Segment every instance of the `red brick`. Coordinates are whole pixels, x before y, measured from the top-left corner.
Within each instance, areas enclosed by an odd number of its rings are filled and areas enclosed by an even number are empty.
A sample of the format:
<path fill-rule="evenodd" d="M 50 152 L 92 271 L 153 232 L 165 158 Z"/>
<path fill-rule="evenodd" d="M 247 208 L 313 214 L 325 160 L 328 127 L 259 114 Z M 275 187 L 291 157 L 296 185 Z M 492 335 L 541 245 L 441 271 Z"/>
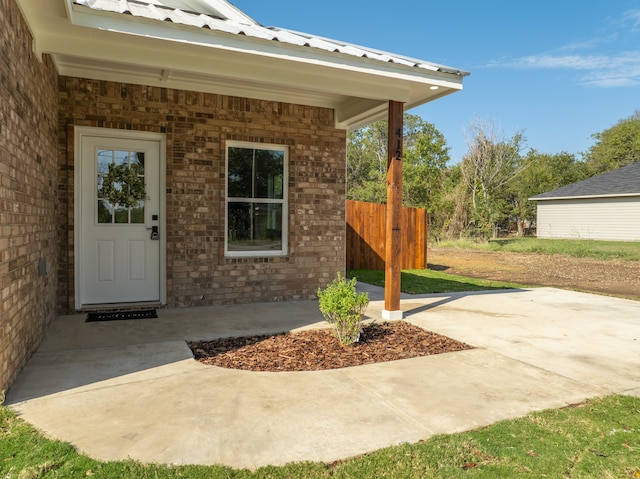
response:
<path fill-rule="evenodd" d="M 3 53 L 0 62 L 0 76 L 3 80 L 0 89 L 0 215 L 3 224 L 0 230 L 0 256 L 2 263 L 0 270 L 0 349 L 0 391 L 9 387 L 39 343 L 46 327 L 55 317 L 56 307 L 59 230 L 56 225 L 56 219 L 60 212 L 60 204 L 56 201 L 57 193 L 58 163 L 55 153 L 58 149 L 57 114 L 57 76 L 51 60 L 46 55 L 41 63 L 33 54 L 30 34 L 14 0 L 0 1 L 0 49 Z M 52 265 L 48 276 L 38 276 L 38 259 L 44 259 Z"/>
<path fill-rule="evenodd" d="M 92 105 L 101 105 L 100 115 L 105 127 L 112 127 L 124 118 L 132 130 L 156 131 L 161 124 L 167 136 L 167 250 L 168 306 L 187 306 L 310 298 L 339 271 L 344 271 L 345 213 L 345 132 L 334 128 L 332 111 L 327 109 L 210 94 L 151 88 L 107 82 L 63 77 L 60 81 L 60 129 L 69 131 L 69 125 L 90 125 L 97 119 Z M 224 258 L 224 230 L 225 144 L 227 140 L 280 144 L 289 146 L 289 253 L 286 257 Z M 67 165 L 73 165 L 73 143 L 64 138 L 59 147 Z M 73 305 L 73 278 L 71 273 L 65 290 L 69 292 L 63 303 Z M 68 245 L 72 244 L 74 217 L 68 216 Z M 66 269 L 73 271 L 73 255 L 67 255 Z M 72 205 L 73 187 L 67 186 L 67 202 Z M 73 168 L 69 168 L 67 182 L 72 180 Z M 310 126 L 301 129 L 301 120 Z M 309 278 L 309 269 L 316 273 Z M 103 97 L 109 91 L 110 99 Z"/>
<path fill-rule="evenodd" d="M 57 313 L 74 310 L 74 301 L 74 126 L 89 126 L 165 133 L 167 142 L 167 279 L 168 305 L 174 307 L 311 298 L 345 267 L 345 131 L 334 128 L 334 112 L 330 109 L 260 100 L 78 78 L 58 77 L 50 58 L 45 54 L 42 63 L 32 54 L 30 34 L 14 0 L 0 1 L 0 48 L 4 55 L 0 62 L 0 220 L 0 296 L 2 300 L 0 326 L 0 390 L 10 385 L 38 344 L 46 327 Z M 228 258 L 224 256 L 225 143 L 230 140 L 285 145 L 289 148 L 289 251 L 286 257 Z M 51 264 L 51 273 L 39 277 L 37 263 L 42 258 Z"/>

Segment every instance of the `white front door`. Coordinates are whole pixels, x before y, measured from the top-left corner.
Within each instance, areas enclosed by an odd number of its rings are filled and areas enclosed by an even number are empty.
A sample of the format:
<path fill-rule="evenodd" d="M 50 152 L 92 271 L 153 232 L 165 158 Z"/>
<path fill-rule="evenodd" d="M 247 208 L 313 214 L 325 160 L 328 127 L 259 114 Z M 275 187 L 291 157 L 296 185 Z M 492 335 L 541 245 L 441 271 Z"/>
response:
<path fill-rule="evenodd" d="M 161 298 L 161 235 L 161 200 L 160 196 L 161 140 L 138 138 L 111 130 L 106 130 L 97 136 L 79 132 L 80 168 L 78 193 L 76 208 L 80 222 L 77 255 L 77 263 L 76 305 L 115 304 L 138 302 L 160 302 Z M 117 203 L 118 192 L 129 192 L 129 198 L 120 200 L 123 204 Z M 139 200 L 132 192 L 144 197 Z"/>

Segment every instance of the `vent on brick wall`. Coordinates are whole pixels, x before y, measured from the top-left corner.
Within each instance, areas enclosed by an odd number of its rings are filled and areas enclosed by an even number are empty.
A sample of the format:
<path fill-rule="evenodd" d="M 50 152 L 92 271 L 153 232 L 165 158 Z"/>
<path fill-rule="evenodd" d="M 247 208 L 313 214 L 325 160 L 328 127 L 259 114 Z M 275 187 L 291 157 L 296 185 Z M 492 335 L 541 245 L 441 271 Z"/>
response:
<path fill-rule="evenodd" d="M 149 309 L 151 310 L 131 311 L 109 311 L 91 312 L 87 314 L 86 322 L 121 320 L 142 319 L 153 318 L 157 318 L 157 314 L 155 309 Z"/>

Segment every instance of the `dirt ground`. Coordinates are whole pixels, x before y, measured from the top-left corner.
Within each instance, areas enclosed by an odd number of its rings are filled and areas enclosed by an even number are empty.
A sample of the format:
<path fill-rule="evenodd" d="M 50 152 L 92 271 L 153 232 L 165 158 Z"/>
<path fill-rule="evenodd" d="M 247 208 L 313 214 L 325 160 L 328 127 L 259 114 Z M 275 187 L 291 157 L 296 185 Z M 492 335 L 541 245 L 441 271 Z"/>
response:
<path fill-rule="evenodd" d="M 546 255 L 531 253 L 500 252 L 430 247 L 428 251 L 429 268 L 465 276 L 513 282 L 530 286 L 548 286 L 620 297 L 636 300 L 640 300 L 640 262 L 619 260 L 602 260 L 566 257 L 562 255 Z"/>

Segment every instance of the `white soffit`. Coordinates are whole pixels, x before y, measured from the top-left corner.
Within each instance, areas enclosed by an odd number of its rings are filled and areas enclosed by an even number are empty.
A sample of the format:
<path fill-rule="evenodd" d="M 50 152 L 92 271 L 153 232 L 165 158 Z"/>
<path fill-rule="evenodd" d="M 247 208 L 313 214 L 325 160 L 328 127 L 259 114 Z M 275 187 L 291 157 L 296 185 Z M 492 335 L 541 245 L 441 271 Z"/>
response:
<path fill-rule="evenodd" d="M 225 0 L 46 0 L 17 0 L 34 37 L 34 49 L 52 56 L 60 74 L 64 75 L 183 89 L 333 108 L 336 115 L 336 127 L 353 129 L 385 117 L 389 100 L 404 102 L 408 109 L 460 90 L 467 72 L 426 62 L 289 30 L 262 26 Z"/>

